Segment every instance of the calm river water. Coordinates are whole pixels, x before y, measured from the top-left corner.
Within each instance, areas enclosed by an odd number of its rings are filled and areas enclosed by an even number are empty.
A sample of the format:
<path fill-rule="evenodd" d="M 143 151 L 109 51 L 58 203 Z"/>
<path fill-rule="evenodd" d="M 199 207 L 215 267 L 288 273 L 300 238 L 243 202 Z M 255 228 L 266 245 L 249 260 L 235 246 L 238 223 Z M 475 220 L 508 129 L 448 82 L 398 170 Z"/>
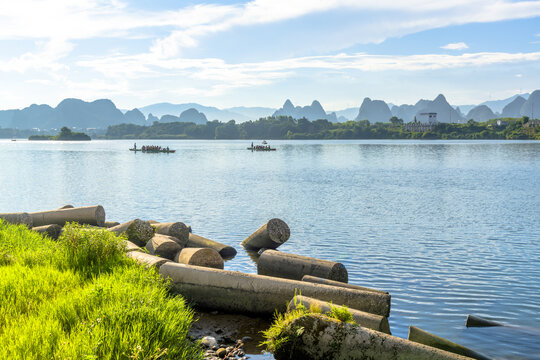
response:
<path fill-rule="evenodd" d="M 283 218 L 291 227 L 291 239 L 281 247 L 282 251 L 343 262 L 348 269 L 350 283 L 386 290 L 392 294 L 391 328 L 394 335 L 406 338 L 409 325 L 414 325 L 498 359 L 540 359 L 540 142 L 462 141 L 273 141 L 276 152 L 261 153 L 245 151 L 248 141 L 138 141 L 136 145 L 157 144 L 175 149 L 177 154 L 144 154 L 127 151 L 134 141 L 38 142 L 0 140 L 0 212 L 54 209 L 66 204 L 81 206 L 99 204 L 104 206 L 108 219 L 122 222 L 135 218 L 185 222 L 191 225 L 196 233 L 236 247 L 240 251 L 235 259 L 226 263 L 226 269 L 256 273 L 256 266 L 238 244 L 271 217 Z M 504 328 L 464 328 L 466 314 L 474 314 L 512 325 Z"/>

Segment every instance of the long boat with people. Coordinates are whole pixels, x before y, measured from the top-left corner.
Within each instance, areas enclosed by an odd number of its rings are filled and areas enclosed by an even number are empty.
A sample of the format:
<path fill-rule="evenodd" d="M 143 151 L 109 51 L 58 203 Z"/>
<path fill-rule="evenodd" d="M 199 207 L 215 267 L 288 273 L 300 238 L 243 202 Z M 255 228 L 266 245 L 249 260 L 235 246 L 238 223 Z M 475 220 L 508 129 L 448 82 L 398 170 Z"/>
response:
<path fill-rule="evenodd" d="M 247 150 L 256 151 L 276 151 L 276 148 L 273 148 L 269 145 L 267 145 L 265 143 L 267 142 L 262 142 L 266 145 L 253 145 L 255 144 L 252 142 L 250 147 L 247 147 Z"/>
<path fill-rule="evenodd" d="M 136 152 L 140 151 L 144 153 L 175 153 L 176 150 L 172 149 L 171 149 L 167 146 L 168 147 L 164 147 L 153 145 L 144 145 L 140 148 L 137 148 L 136 142 L 133 147 L 128 150 Z"/>

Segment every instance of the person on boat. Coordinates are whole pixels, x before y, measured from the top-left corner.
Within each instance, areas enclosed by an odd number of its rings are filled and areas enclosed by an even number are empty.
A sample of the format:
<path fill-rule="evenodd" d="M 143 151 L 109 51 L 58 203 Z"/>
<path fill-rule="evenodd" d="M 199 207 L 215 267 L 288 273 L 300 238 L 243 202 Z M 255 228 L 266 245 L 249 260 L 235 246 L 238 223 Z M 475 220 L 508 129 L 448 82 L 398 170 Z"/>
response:
<path fill-rule="evenodd" d="M 254 146 L 253 141 L 251 144 L 251 148 L 255 147 Z"/>
<path fill-rule="evenodd" d="M 136 143 L 134 143 L 134 149 L 137 150 Z"/>

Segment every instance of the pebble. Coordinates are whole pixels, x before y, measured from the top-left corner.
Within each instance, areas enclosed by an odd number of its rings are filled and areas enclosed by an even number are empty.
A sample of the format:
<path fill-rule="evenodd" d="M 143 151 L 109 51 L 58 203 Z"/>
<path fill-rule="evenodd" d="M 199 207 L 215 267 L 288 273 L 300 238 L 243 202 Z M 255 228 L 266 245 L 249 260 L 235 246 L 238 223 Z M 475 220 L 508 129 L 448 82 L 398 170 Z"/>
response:
<path fill-rule="evenodd" d="M 223 359 L 228 360 L 246 360 L 250 358 L 246 355 L 243 349 L 244 344 L 243 340 L 235 340 L 235 346 L 225 345 L 217 345 L 210 346 L 206 345 L 209 349 L 205 351 L 204 356 L 204 360 L 219 360 Z M 215 342 L 215 337 L 207 336 L 202 339 L 200 344 L 213 344 L 213 339 Z"/>
<path fill-rule="evenodd" d="M 227 352 L 227 350 L 223 348 L 219 348 L 216 353 L 217 356 L 221 358 L 224 358 L 226 356 Z"/>
<path fill-rule="evenodd" d="M 204 336 L 201 341 L 201 345 L 205 346 L 208 348 L 212 348 L 216 346 L 217 346 L 217 342 L 215 338 L 211 336 Z"/>

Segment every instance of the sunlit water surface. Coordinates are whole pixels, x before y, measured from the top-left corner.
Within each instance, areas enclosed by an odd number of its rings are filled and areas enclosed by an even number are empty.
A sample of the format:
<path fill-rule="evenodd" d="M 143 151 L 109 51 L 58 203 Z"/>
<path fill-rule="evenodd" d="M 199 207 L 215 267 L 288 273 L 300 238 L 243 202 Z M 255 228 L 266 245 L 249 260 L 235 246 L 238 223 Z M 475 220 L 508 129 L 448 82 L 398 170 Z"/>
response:
<path fill-rule="evenodd" d="M 177 154 L 144 154 L 127 151 L 134 141 L 38 142 L 0 140 L 0 212 L 53 209 L 65 204 L 82 205 L 103 204 L 108 219 L 122 222 L 135 218 L 185 222 L 191 225 L 196 233 L 236 247 L 240 251 L 235 259 L 226 263 L 226 269 L 256 273 L 256 266 L 238 244 L 271 217 L 279 217 L 289 224 L 292 234 L 282 251 L 342 262 L 348 269 L 350 283 L 386 290 L 392 294 L 391 328 L 394 335 L 406 338 L 409 325 L 414 325 L 497 359 L 540 359 L 540 142 L 470 141 L 273 141 L 279 151 L 261 153 L 246 151 L 246 141 L 139 141 L 138 146 L 152 142 L 175 149 Z M 474 314 L 513 325 L 505 328 L 464 328 L 466 314 Z"/>

